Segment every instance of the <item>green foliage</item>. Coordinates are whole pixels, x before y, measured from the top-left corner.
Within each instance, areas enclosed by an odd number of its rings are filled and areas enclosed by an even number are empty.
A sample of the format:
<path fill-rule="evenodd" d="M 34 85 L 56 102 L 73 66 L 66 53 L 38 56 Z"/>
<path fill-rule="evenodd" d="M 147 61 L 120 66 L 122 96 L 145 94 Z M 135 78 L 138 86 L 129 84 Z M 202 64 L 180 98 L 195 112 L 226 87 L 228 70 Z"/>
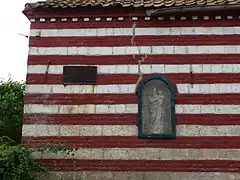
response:
<path fill-rule="evenodd" d="M 44 179 L 44 178 L 48 171 L 35 162 L 31 156 L 33 152 L 40 152 L 42 155 L 47 154 L 52 154 L 65 153 L 69 156 L 74 156 L 77 149 L 70 147 L 65 147 L 60 145 L 57 147 L 51 147 L 51 145 L 47 145 L 46 147 L 28 149 L 20 145 L 21 139 L 21 135 L 23 119 L 24 99 L 24 91 L 25 87 L 24 83 L 17 82 L 10 78 L 6 81 L 0 81 L 0 180 L 30 180 L 39 179 Z"/>
<path fill-rule="evenodd" d="M 20 145 L 10 146 L 9 144 L 13 143 L 8 141 L 7 142 L 4 138 L 0 138 L 0 179 L 3 180 L 34 180 L 34 172 L 40 172 L 44 173 L 47 172 L 47 171 L 31 159 L 31 151 L 27 149 Z"/>
<path fill-rule="evenodd" d="M 79 149 L 77 148 L 63 146 L 60 144 L 56 147 L 52 147 L 51 144 L 47 144 L 46 147 L 38 148 L 33 149 L 32 151 L 39 152 L 44 155 L 45 154 L 55 154 L 57 155 L 59 153 L 66 153 L 66 155 L 73 156 L 75 156 L 76 152 Z"/>
<path fill-rule="evenodd" d="M 24 97 L 24 91 L 25 87 L 24 83 L 14 81 L 10 78 L 6 81 L 0 81 L 0 137 L 6 136 L 13 140 L 15 144 L 19 144 L 21 141 L 21 136 L 23 117 Z"/>

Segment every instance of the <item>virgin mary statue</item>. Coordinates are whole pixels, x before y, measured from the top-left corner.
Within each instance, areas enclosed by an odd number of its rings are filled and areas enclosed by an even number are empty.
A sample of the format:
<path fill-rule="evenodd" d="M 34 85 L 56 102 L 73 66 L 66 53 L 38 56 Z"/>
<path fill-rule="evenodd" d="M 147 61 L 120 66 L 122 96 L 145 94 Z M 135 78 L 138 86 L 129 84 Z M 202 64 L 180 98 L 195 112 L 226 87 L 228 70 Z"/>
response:
<path fill-rule="evenodd" d="M 164 133 L 164 127 L 163 123 L 164 119 L 164 113 L 163 104 L 164 96 L 162 91 L 156 89 L 158 88 L 154 87 L 152 88 L 152 92 L 149 97 L 149 120 L 150 124 L 151 124 L 149 128 L 149 132 L 153 134 L 157 134 Z"/>

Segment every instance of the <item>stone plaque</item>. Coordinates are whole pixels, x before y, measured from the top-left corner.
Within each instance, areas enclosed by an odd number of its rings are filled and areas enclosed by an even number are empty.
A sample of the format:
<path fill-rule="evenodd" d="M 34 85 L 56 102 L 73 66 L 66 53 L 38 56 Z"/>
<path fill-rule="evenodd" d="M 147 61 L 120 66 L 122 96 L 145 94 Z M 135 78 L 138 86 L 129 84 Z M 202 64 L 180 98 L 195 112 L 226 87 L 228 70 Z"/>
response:
<path fill-rule="evenodd" d="M 141 118 L 142 124 L 141 122 L 142 128 L 142 133 L 146 135 L 153 134 L 168 134 L 173 133 L 172 125 L 171 112 L 171 96 L 169 88 L 167 84 L 166 84 L 162 81 L 158 79 L 153 79 L 149 81 L 147 81 L 144 85 L 143 84 L 141 97 L 142 101 L 142 107 L 141 111 L 142 115 Z"/>

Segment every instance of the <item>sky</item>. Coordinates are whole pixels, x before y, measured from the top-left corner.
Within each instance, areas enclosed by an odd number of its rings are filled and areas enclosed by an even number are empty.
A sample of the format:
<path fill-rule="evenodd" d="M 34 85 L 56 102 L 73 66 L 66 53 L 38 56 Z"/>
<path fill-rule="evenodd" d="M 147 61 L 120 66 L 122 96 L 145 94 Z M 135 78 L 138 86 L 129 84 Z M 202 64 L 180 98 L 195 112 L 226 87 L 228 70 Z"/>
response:
<path fill-rule="evenodd" d="M 13 79 L 19 81 L 25 81 L 26 79 L 27 64 L 28 46 L 28 38 L 27 38 L 18 34 L 20 33 L 25 35 L 29 35 L 30 29 L 30 25 L 29 21 L 22 13 L 25 3 L 30 2 L 35 2 L 39 0 L 16 0 L 10 2 L 6 1 L 1 2 L 1 6 L 2 8 L 0 12 L 1 21 L 0 36 L 0 79 L 7 79 L 10 74 Z"/>

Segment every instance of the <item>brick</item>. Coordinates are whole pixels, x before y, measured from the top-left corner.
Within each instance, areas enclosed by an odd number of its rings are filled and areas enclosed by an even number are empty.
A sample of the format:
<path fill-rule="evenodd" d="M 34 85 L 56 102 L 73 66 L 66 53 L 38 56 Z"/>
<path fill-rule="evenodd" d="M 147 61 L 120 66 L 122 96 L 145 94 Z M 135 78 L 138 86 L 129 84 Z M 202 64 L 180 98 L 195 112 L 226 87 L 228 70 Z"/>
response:
<path fill-rule="evenodd" d="M 116 112 L 117 107 L 118 109 L 118 104 L 117 106 L 108 105 L 108 109 L 107 113 L 115 114 Z M 107 103 L 106 102 L 106 104 L 107 104 Z"/>
<path fill-rule="evenodd" d="M 159 54 L 164 53 L 164 48 L 161 46 L 153 46 L 152 49 L 152 53 L 155 54 Z"/>
<path fill-rule="evenodd" d="M 232 68 L 234 69 L 232 69 L 233 73 L 240 73 L 240 64 L 232 64 Z"/>
<path fill-rule="evenodd" d="M 96 112 L 94 113 L 107 113 L 108 111 L 108 106 L 104 105 L 96 105 Z"/>
<path fill-rule="evenodd" d="M 111 28 L 106 28 L 106 35 L 109 36 L 113 36 L 114 34 L 114 30 Z"/>
<path fill-rule="evenodd" d="M 233 53 L 237 53 L 238 52 L 235 46 L 227 46 L 225 47 L 224 48 L 224 53 L 229 53 L 229 54 Z"/>
<path fill-rule="evenodd" d="M 193 27 L 183 27 L 185 28 L 181 28 L 181 35 L 185 35 L 194 34 L 195 32 L 195 28 Z"/>
<path fill-rule="evenodd" d="M 174 51 L 175 47 L 173 46 L 164 46 L 163 49 L 163 53 L 166 54 L 174 54 Z"/>
<path fill-rule="evenodd" d="M 136 28 L 135 31 L 136 35 L 145 35 L 158 34 L 158 29 L 156 28 L 146 28 L 148 29 L 144 28 Z"/>
<path fill-rule="evenodd" d="M 153 64 L 152 67 L 152 73 L 164 73 L 165 72 L 164 69 L 164 65 L 162 64 Z"/>
<path fill-rule="evenodd" d="M 152 73 L 152 70 L 150 66 L 148 65 L 141 65 L 140 68 L 142 73 L 147 74 Z"/>
<path fill-rule="evenodd" d="M 210 85 L 208 84 L 201 84 L 199 87 L 199 93 L 208 94 L 210 93 Z"/>
<path fill-rule="evenodd" d="M 131 28 L 123 28 L 123 34 L 127 36 L 132 36 L 133 34 L 133 29 Z"/>
<path fill-rule="evenodd" d="M 206 114 L 214 114 L 216 111 L 216 106 L 214 105 L 210 105 L 206 106 L 201 106 L 201 113 Z"/>
<path fill-rule="evenodd" d="M 83 55 L 87 54 L 88 50 L 87 48 L 82 47 L 78 47 L 77 50 L 77 52 L 78 50 L 77 55 Z M 89 49 L 91 50 L 91 54 L 92 52 L 93 54 L 92 49 Z"/>
<path fill-rule="evenodd" d="M 181 32 L 180 28 L 170 28 L 170 35 L 180 35 L 181 33 Z M 159 35 L 161 35 L 160 33 Z"/>
<path fill-rule="evenodd" d="M 114 36 L 121 36 L 123 33 L 123 29 L 121 28 L 114 28 L 113 31 Z"/>
<path fill-rule="evenodd" d="M 189 90 L 191 85 L 189 84 L 179 84 L 177 85 L 178 91 L 178 93 L 183 94 L 187 94 L 191 91 Z"/>
<path fill-rule="evenodd" d="M 113 53 L 113 55 L 122 55 L 126 54 L 126 48 L 124 47 L 113 47 L 113 51 L 112 49 Z"/>
<path fill-rule="evenodd" d="M 124 113 L 126 111 L 125 106 L 126 105 L 118 105 L 116 108 L 116 113 Z"/>
<path fill-rule="evenodd" d="M 138 73 L 138 66 L 136 65 L 128 65 L 127 70 L 128 68 L 128 73 L 130 74 L 134 74 Z"/>
<path fill-rule="evenodd" d="M 116 74 L 121 74 L 124 73 L 122 74 L 126 73 L 127 75 L 128 71 L 128 65 L 122 65 L 120 66 L 115 66 L 116 72 Z"/>
<path fill-rule="evenodd" d="M 85 29 L 85 36 L 97 36 L 98 34 L 97 29 Z"/>
<path fill-rule="evenodd" d="M 188 51 L 188 47 L 184 46 L 175 46 L 174 49 L 175 54 L 188 54 L 189 52 Z"/>
<path fill-rule="evenodd" d="M 224 29 L 221 27 L 214 27 L 216 28 L 212 28 L 212 34 L 220 34 L 218 35 L 224 34 Z"/>
<path fill-rule="evenodd" d="M 220 85 L 218 84 L 210 84 L 210 93 L 219 93 L 220 89 Z"/>
<path fill-rule="evenodd" d="M 180 73 L 190 73 L 190 65 L 184 64 L 186 65 L 178 65 L 177 68 L 177 72 Z"/>
<path fill-rule="evenodd" d="M 170 28 L 157 28 L 157 32 L 158 30 L 157 35 L 170 35 L 171 31 L 170 33 Z"/>
<path fill-rule="evenodd" d="M 200 86 L 202 85 L 197 84 L 193 84 L 191 85 L 190 85 L 189 89 L 189 93 L 194 93 L 192 94 L 196 93 L 198 93 L 196 94 L 200 93 Z"/>
<path fill-rule="evenodd" d="M 153 50 L 151 46 L 141 46 L 140 49 L 140 54 L 149 54 L 153 53 Z"/>
<path fill-rule="evenodd" d="M 210 64 L 211 73 L 222 73 L 223 72 L 222 65 L 220 64 L 212 64 L 211 66 Z"/>
<path fill-rule="evenodd" d="M 223 34 L 234 34 L 235 33 L 235 29 L 234 28 L 226 27 L 222 27 L 223 31 Z"/>
<path fill-rule="evenodd" d="M 205 73 L 211 73 L 211 64 L 205 64 L 204 66 L 203 64 L 202 71 Z"/>
<path fill-rule="evenodd" d="M 189 46 L 188 45 L 186 54 L 198 54 L 199 52 L 197 50 L 197 46 Z"/>
<path fill-rule="evenodd" d="M 104 73 L 109 74 L 115 74 L 116 72 L 115 66 L 110 65 L 107 65 L 103 66 L 99 66 L 98 71 L 99 69 L 99 73 L 106 74 Z"/>
<path fill-rule="evenodd" d="M 165 69 L 164 67 L 164 73 L 177 73 L 178 71 L 178 66 L 176 65 L 164 65 Z"/>
<path fill-rule="evenodd" d="M 204 46 L 197 46 L 196 49 L 197 49 L 195 54 L 207 54 L 212 51 L 208 48 L 210 47 Z"/>
<path fill-rule="evenodd" d="M 79 134 L 78 126 L 59 126 L 60 130 L 60 136 L 78 136 Z"/>

